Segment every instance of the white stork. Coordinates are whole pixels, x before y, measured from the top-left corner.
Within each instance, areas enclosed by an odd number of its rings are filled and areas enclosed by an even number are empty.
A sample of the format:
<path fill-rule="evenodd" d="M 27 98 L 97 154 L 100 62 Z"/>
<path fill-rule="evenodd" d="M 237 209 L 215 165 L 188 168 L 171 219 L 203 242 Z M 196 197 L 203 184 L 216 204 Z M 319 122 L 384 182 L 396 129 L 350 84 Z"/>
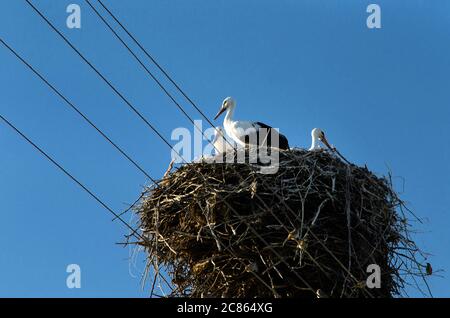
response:
<path fill-rule="evenodd" d="M 284 150 L 289 150 L 289 144 L 286 137 L 270 126 L 260 122 L 240 121 L 234 121 L 232 118 L 236 104 L 236 103 L 231 97 L 227 97 L 223 102 L 221 107 L 214 119 L 217 119 L 223 112 L 227 111 L 223 124 L 223 126 L 227 134 L 239 145 L 244 146 L 248 144 L 255 144 L 260 146 L 264 145 L 271 148 L 272 141 L 278 139 L 278 148 Z"/>
<path fill-rule="evenodd" d="M 330 145 L 326 137 L 325 138 L 325 133 L 319 128 L 314 128 L 311 133 L 312 139 L 312 144 L 310 148 L 309 147 L 309 151 L 314 151 L 319 150 L 321 149 L 319 144 L 319 140 L 320 141 L 329 148 L 332 152 L 336 154 L 349 165 L 353 164 L 347 160 L 336 148 L 336 147 Z"/>
<path fill-rule="evenodd" d="M 325 133 L 319 128 L 314 128 L 311 132 L 312 142 L 310 149 L 309 147 L 309 151 L 311 151 L 320 150 L 321 148 L 319 142 L 320 141 L 325 145 L 331 150 L 333 151 L 336 149 L 330 145 L 327 140 L 325 136 Z"/>

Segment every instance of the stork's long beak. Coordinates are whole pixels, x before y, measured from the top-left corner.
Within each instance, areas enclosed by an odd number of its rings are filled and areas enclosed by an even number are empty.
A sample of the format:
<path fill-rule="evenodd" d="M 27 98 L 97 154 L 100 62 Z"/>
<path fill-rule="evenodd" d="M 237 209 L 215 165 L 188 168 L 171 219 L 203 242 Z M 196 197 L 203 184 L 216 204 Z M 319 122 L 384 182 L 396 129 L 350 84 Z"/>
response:
<path fill-rule="evenodd" d="M 322 134 L 321 139 L 322 142 L 332 151 L 336 150 L 329 144 L 329 143 L 325 136 L 325 134 Z"/>
<path fill-rule="evenodd" d="M 221 107 L 221 108 L 217 114 L 214 118 L 215 121 L 226 109 L 225 107 Z"/>
<path fill-rule="evenodd" d="M 321 138 L 321 141 L 333 152 L 334 152 L 346 162 L 347 164 L 352 165 L 351 162 L 348 161 L 335 147 L 330 146 L 330 145 L 327 140 L 324 134 L 323 134 Z"/>

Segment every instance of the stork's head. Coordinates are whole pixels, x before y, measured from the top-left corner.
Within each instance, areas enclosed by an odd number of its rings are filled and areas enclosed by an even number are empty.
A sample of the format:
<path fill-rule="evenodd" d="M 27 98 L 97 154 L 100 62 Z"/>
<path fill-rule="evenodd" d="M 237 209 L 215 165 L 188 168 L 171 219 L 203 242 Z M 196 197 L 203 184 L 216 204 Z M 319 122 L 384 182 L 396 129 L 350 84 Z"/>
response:
<path fill-rule="evenodd" d="M 333 150 L 333 148 L 328 142 L 325 136 L 325 133 L 319 128 L 314 128 L 311 133 L 312 138 L 316 140 L 319 140 L 324 144 L 331 150 Z"/>
<path fill-rule="evenodd" d="M 230 109 L 234 108 L 236 104 L 233 98 L 231 97 L 226 97 L 222 103 L 221 107 L 219 111 L 215 117 L 214 120 L 218 118 L 222 113 L 229 109 Z"/>
<path fill-rule="evenodd" d="M 316 139 L 320 140 L 321 138 L 325 136 L 325 135 L 321 129 L 319 128 L 314 128 L 311 132 L 311 136 Z"/>

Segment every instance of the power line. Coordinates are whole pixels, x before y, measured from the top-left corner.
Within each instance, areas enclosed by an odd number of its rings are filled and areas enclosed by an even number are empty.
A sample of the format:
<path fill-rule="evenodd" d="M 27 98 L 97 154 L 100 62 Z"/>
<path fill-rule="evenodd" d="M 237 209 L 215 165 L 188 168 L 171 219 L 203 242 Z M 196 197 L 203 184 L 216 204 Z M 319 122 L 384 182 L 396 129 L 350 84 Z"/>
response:
<path fill-rule="evenodd" d="M 172 148 L 170 144 L 160 132 L 139 112 L 114 86 L 86 57 L 56 28 L 32 3 L 28 0 L 25 0 L 28 5 L 46 22 L 48 26 L 56 32 L 66 43 L 68 45 L 75 51 L 80 58 L 82 58 L 85 63 L 89 65 L 92 70 L 122 99 L 133 112 L 150 128 L 153 132 L 159 136 L 161 140 L 165 143 L 171 148 Z"/>
<path fill-rule="evenodd" d="M 212 127 L 216 127 L 215 126 L 202 111 L 182 89 L 172 78 L 156 60 L 141 44 L 127 29 L 112 12 L 108 8 L 101 0 L 97 0 L 100 4 L 116 22 L 126 33 L 144 53 L 154 64 L 164 75 L 176 88 L 188 101 L 201 115 Z"/>
<path fill-rule="evenodd" d="M 207 141 L 213 145 L 213 147 L 217 150 L 214 144 L 210 141 L 202 130 L 197 126 L 192 118 L 176 100 L 164 86 L 146 66 L 141 60 L 126 43 L 122 38 L 98 11 L 90 2 L 89 0 L 84 0 L 94 12 L 107 27 L 113 34 L 121 43 L 139 64 L 143 67 L 146 72 L 156 83 L 159 87 L 188 119 L 194 126 L 203 136 Z"/>
<path fill-rule="evenodd" d="M 189 119 L 191 123 L 195 125 L 194 121 L 174 98 L 169 92 L 155 76 L 143 63 L 139 58 L 123 40 L 119 35 L 103 17 L 97 10 L 90 2 L 89 0 L 84 0 L 90 7 L 94 12 L 102 21 L 114 35 L 126 48 L 128 51 L 144 69 L 163 91 L 171 100 L 185 116 Z"/>
<path fill-rule="evenodd" d="M 100 4 L 105 10 L 122 29 L 134 42 L 143 52 L 151 61 L 185 98 L 197 111 L 209 124 L 212 128 L 216 129 L 215 125 L 209 119 L 203 112 L 184 91 L 156 60 L 127 29 L 119 20 L 108 8 L 101 0 L 97 0 Z M 150 75 L 177 106 L 188 118 L 194 125 L 194 126 L 216 150 L 218 150 L 216 147 L 195 124 L 191 118 L 184 110 L 174 99 L 153 75 L 136 55 L 124 41 L 111 26 L 92 5 L 89 0 L 85 0 L 88 4 L 104 23 L 127 49 L 139 63 Z M 234 146 L 226 138 L 225 141 L 234 150 Z"/>
<path fill-rule="evenodd" d="M 60 170 L 68 177 L 74 182 L 78 185 L 110 213 L 129 229 L 132 231 L 132 234 L 145 241 L 146 239 L 138 233 L 125 221 L 116 213 L 103 201 L 88 188 L 69 172 L 61 165 L 57 162 L 41 148 L 30 139 L 15 126 L 3 116 L 0 113 L 0 119 L 2 120 L 11 128 L 31 145 L 39 152 L 48 160 Z"/>
<path fill-rule="evenodd" d="M 91 126 L 106 140 L 116 149 L 129 161 L 148 178 L 156 184 L 156 180 L 154 179 L 134 160 L 121 148 L 114 142 L 99 128 L 67 98 L 53 85 L 45 78 L 29 63 L 21 56 L 9 45 L 2 39 L 0 37 L 0 43 L 4 45 L 9 51 L 25 65 L 39 78 L 56 94 L 70 107 L 77 113 Z"/>
<path fill-rule="evenodd" d="M 86 64 L 109 86 L 126 104 L 155 134 L 172 150 L 175 151 L 169 142 L 132 104 L 125 98 L 123 94 L 119 92 L 111 82 L 90 62 L 70 41 L 50 22 L 48 18 L 28 0 L 25 0 L 28 5 L 47 23 L 47 25 L 61 37 L 67 45 L 69 45 Z M 181 157 L 179 153 L 177 152 L 178 156 Z M 194 126 L 199 129 L 196 125 Z"/>

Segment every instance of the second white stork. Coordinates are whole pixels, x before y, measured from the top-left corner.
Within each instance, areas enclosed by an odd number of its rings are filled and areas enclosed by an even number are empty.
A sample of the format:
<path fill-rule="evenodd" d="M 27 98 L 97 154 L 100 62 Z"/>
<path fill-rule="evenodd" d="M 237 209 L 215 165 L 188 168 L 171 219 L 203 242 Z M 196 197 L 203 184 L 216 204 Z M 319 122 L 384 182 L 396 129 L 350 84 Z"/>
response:
<path fill-rule="evenodd" d="M 223 126 L 226 132 L 238 145 L 245 146 L 249 144 L 254 145 L 272 147 L 278 146 L 276 147 L 283 150 L 289 150 L 289 144 L 287 138 L 272 127 L 261 122 L 241 121 L 237 121 L 232 118 L 236 104 L 236 103 L 231 97 L 227 97 L 223 102 L 221 107 L 214 119 L 217 119 L 222 113 L 226 111 L 226 115 L 223 124 Z M 278 141 L 278 145 L 276 145 L 276 141 Z"/>
<path fill-rule="evenodd" d="M 309 149 L 309 151 L 320 150 L 321 148 L 319 142 L 320 141 L 327 146 L 330 150 L 334 151 L 334 147 L 333 147 L 329 144 L 327 138 L 326 140 L 325 133 L 319 128 L 314 128 L 311 132 L 312 142 L 311 146 Z"/>

